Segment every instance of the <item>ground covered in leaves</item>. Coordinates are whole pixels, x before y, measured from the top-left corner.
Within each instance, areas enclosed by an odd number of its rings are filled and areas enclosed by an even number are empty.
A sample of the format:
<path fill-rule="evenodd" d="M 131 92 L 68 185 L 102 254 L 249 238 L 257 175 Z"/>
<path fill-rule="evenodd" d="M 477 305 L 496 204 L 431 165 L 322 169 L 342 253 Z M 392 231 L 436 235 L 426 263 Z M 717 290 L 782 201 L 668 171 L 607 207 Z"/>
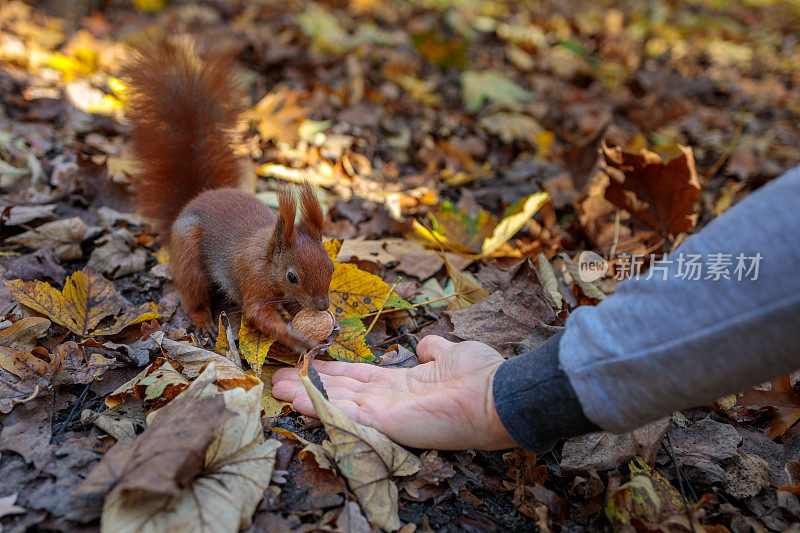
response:
<path fill-rule="evenodd" d="M 0 526 L 4 531 L 98 529 L 121 531 L 185 529 L 195 530 L 494 531 L 617 529 L 645 531 L 797 531 L 800 514 L 800 404 L 796 375 L 673 416 L 627 435 L 593 434 L 563 441 L 550 453 L 408 450 L 348 418 L 307 385 L 323 423 L 296 414 L 269 395 L 270 374 L 299 357 L 240 321 L 237 310 L 219 306 L 219 338 L 198 338 L 182 309 L 168 269 L 169 255 L 134 211 L 125 187 L 132 169 L 121 67 L 133 48 L 151 39 L 182 33 L 194 34 L 200 49 L 226 50 L 237 57 L 250 101 L 236 149 L 247 163 L 246 186 L 272 205 L 278 182 L 311 181 L 326 208 L 326 249 L 336 262 L 330 302 L 341 331 L 325 356 L 391 366 L 414 366 L 416 341 L 427 333 L 487 342 L 509 357 L 524 353 L 557 331 L 575 306 L 597 304 L 626 274 L 621 257 L 665 253 L 744 196 L 800 162 L 800 3 L 763 0 L 674 2 L 386 0 L 165 2 L 156 0 L 21 3 L 10 0 L 0 4 L 0 272 Z M 577 278 L 574 259 L 582 250 L 594 250 L 610 262 L 605 277 L 588 283 Z"/>

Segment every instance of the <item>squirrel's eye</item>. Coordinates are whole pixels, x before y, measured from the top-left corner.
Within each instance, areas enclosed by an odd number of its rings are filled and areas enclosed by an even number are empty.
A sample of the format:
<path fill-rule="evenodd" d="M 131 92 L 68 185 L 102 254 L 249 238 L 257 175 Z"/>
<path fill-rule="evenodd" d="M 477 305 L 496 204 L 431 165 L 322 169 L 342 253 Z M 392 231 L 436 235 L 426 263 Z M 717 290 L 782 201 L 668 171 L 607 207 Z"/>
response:
<path fill-rule="evenodd" d="M 290 282 L 294 284 L 298 284 L 299 281 L 295 273 L 291 271 L 290 270 L 287 274 L 287 278 Z"/>

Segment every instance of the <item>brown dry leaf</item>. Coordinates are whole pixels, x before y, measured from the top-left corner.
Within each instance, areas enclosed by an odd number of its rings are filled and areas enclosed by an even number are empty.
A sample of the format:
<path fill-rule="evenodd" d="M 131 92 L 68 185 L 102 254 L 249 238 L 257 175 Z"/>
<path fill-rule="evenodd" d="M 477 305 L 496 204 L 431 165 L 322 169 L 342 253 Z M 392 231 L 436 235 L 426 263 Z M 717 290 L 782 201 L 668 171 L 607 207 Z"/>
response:
<path fill-rule="evenodd" d="M 0 346 L 0 413 L 6 414 L 10 412 L 14 405 L 32 400 L 43 390 L 52 386 L 55 374 L 61 363 L 56 354 L 48 354 L 42 349 L 35 349 L 35 354 L 28 350 L 19 348 Z"/>
<path fill-rule="evenodd" d="M 165 407 L 149 415 L 147 430 L 131 442 L 120 442 L 108 452 L 77 490 L 84 493 L 106 493 L 101 523 L 104 530 L 127 532 L 155 532 L 173 530 L 209 532 L 233 531 L 247 527 L 270 481 L 276 452 L 280 445 L 276 440 L 264 441 L 260 417 L 261 384 L 246 390 L 238 388 L 221 391 L 215 365 L 211 363 L 186 391 Z"/>
<path fill-rule="evenodd" d="M 509 279 L 500 283 L 495 291 L 475 304 L 465 308 L 445 312 L 454 325 L 453 334 L 464 340 L 475 340 L 483 342 L 504 353 L 511 353 L 513 347 L 511 343 L 516 343 L 532 335 L 547 337 L 552 333 L 552 327 L 560 324 L 555 312 L 555 303 L 545 288 L 536 271 L 528 260 L 511 269 Z"/>
<path fill-rule="evenodd" d="M 770 429 L 768 437 L 773 439 L 784 434 L 786 430 L 800 420 L 800 398 L 792 391 L 791 378 L 787 376 L 773 380 L 769 391 L 754 389 L 749 390 L 737 398 L 737 403 L 741 406 L 755 406 L 761 408 L 769 408 L 775 413 L 767 425 Z"/>
<path fill-rule="evenodd" d="M 65 283 L 64 290 L 60 292 L 47 283 L 38 281 L 26 282 L 15 280 L 4 282 L 10 293 L 22 304 L 38 312 L 46 315 L 53 321 L 69 329 L 81 337 L 100 335 L 109 335 L 118 333 L 128 326 L 165 316 L 153 302 L 131 308 L 110 282 L 90 268 L 85 268 L 69 277 Z M 116 315 L 123 311 L 110 326 L 94 329 L 106 317 Z"/>
<path fill-rule="evenodd" d="M 91 253 L 88 265 L 103 274 L 115 279 L 132 273 L 144 271 L 148 254 L 143 247 L 138 247 L 135 237 L 126 229 L 118 229 L 110 234 L 96 241 L 97 246 Z"/>
<path fill-rule="evenodd" d="M 248 390 L 262 383 L 256 376 L 246 374 L 241 367 L 237 366 L 230 360 L 214 352 L 188 344 L 169 339 L 160 331 L 156 331 L 151 336 L 162 349 L 168 359 L 175 361 L 182 366 L 182 373 L 191 380 L 201 374 L 206 366 L 211 363 L 215 363 L 217 367 L 216 373 L 218 381 L 226 388 L 242 387 Z"/>
<path fill-rule="evenodd" d="M 21 245 L 33 249 L 38 249 L 48 247 L 53 248 L 58 258 L 63 261 L 70 261 L 82 258 L 81 243 L 89 231 L 89 227 L 78 217 L 68 219 L 58 220 L 44 224 L 32 230 L 8 238 L 5 242 Z"/>
<path fill-rule="evenodd" d="M 655 459 L 656 453 L 669 425 L 669 419 L 661 419 L 631 432 L 619 435 L 605 432 L 591 433 L 567 439 L 564 445 L 560 467 L 564 475 L 570 475 L 588 472 L 593 469 L 600 472 L 615 468 L 636 456 L 640 457 L 651 464 Z"/>
<path fill-rule="evenodd" d="M 58 346 L 53 350 L 55 355 L 61 362 L 55 378 L 55 385 L 72 384 L 88 384 L 111 368 L 118 365 L 115 360 L 106 358 L 96 353 L 87 356 L 82 347 L 73 341 L 69 341 Z"/>
<path fill-rule="evenodd" d="M 437 450 L 430 450 L 423 453 L 420 458 L 420 469 L 411 479 L 404 481 L 400 484 L 400 488 L 406 491 L 415 501 L 420 501 L 420 497 L 419 490 L 424 487 L 430 485 L 436 486 L 455 475 L 455 471 L 451 465 L 439 456 Z"/>
<path fill-rule="evenodd" d="M 348 480 L 349 487 L 353 490 L 370 524 L 391 532 L 399 528 L 401 524 L 398 515 L 398 489 L 390 477 L 412 475 L 421 469 L 419 459 L 402 448 L 374 429 L 351 421 L 341 410 L 331 404 L 311 382 L 305 375 L 301 379 L 317 414 L 323 423 L 331 443 L 329 451 L 339 470 Z"/>
<path fill-rule="evenodd" d="M 170 402 L 189 386 L 189 380 L 179 372 L 164 358 L 158 358 L 141 372 L 109 394 L 105 400 L 106 407 L 113 408 L 125 404 L 140 402 L 144 402 L 146 407 L 156 409 Z"/>
<path fill-rule="evenodd" d="M 18 496 L 17 493 L 15 493 L 8 496 L 0 497 L 0 518 L 11 515 L 24 513 L 28 511 L 27 510 L 14 504 Z"/>
<path fill-rule="evenodd" d="M 86 408 L 81 414 L 81 424 L 92 424 L 118 441 L 133 441 L 139 433 L 145 429 L 146 425 L 145 419 L 146 411 L 144 404 L 138 400 L 133 400 L 98 413 Z"/>
<path fill-rule="evenodd" d="M 604 142 L 602 147 L 606 170 L 611 178 L 604 197 L 615 205 L 623 209 L 652 228 L 667 234 L 676 234 L 688 231 L 695 225 L 697 218 L 695 206 L 700 196 L 700 187 L 691 148 L 677 145 L 681 155 L 665 163 L 658 154 L 644 149 L 637 154 L 623 152 L 621 147 L 608 147 Z"/>
<path fill-rule="evenodd" d="M 489 296 L 489 294 L 474 277 L 470 276 L 453 267 L 449 260 L 442 257 L 444 259 L 448 274 L 453 282 L 453 286 L 456 296 L 451 299 L 447 307 L 448 311 L 463 309 L 471 306 Z"/>
<path fill-rule="evenodd" d="M 289 90 L 280 90 L 282 91 L 268 93 L 254 108 L 244 114 L 245 118 L 254 122 L 263 142 L 271 140 L 292 143 L 297 142 L 300 138 L 298 129 L 305 120 L 308 110 L 298 105 L 299 94 Z"/>
<path fill-rule="evenodd" d="M 16 322 L 10 326 L 0 331 L 0 346 L 10 347 L 29 350 L 33 349 L 36 344 L 35 339 L 40 337 L 47 331 L 51 324 L 50 320 L 40 317 L 27 317 Z"/>

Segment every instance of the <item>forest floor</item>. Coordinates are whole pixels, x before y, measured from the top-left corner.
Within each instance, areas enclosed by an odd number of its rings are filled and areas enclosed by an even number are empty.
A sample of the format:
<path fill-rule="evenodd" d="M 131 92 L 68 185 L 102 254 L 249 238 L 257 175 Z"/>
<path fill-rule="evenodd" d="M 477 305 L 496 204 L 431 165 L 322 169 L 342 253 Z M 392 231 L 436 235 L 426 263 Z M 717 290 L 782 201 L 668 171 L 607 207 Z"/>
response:
<path fill-rule="evenodd" d="M 595 305 L 613 292 L 618 279 L 646 266 L 750 193 L 800 162 L 800 2 L 760 0 L 624 1 L 272 0 L 20 2 L 0 1 L 0 343 L 0 530 L 92 531 L 104 530 L 303 531 L 581 531 L 800 531 L 800 376 L 794 375 L 674 415 L 624 436 L 601 433 L 568 439 L 541 457 L 521 450 L 444 452 L 404 449 L 334 413 L 322 422 L 299 415 L 270 396 L 270 375 L 299 356 L 242 324 L 236 310 L 217 305 L 221 334 L 213 341 L 199 337 L 181 307 L 164 250 L 145 221 L 135 214 L 126 186 L 137 165 L 129 150 L 123 65 L 140 44 L 169 36 L 191 33 L 201 52 L 222 51 L 235 56 L 249 100 L 235 149 L 246 163 L 246 187 L 273 206 L 280 182 L 310 181 L 326 209 L 325 240 L 336 265 L 331 302 L 341 330 L 326 357 L 391 366 L 414 366 L 416 342 L 427 333 L 486 342 L 508 357 L 526 352 L 560 329 L 577 305 Z M 576 274 L 582 251 L 593 251 L 607 261 L 605 275 L 589 282 Z"/>

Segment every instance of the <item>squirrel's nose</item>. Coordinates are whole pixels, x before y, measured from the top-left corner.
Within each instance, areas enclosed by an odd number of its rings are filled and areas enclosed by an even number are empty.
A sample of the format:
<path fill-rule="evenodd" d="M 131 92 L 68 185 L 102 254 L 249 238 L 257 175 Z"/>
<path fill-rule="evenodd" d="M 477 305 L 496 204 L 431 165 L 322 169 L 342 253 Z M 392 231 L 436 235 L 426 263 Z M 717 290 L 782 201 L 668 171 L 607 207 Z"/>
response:
<path fill-rule="evenodd" d="M 328 309 L 329 307 L 329 300 L 328 296 L 324 296 L 326 297 L 320 297 L 315 299 L 314 302 L 314 307 L 318 310 L 323 311 Z"/>

